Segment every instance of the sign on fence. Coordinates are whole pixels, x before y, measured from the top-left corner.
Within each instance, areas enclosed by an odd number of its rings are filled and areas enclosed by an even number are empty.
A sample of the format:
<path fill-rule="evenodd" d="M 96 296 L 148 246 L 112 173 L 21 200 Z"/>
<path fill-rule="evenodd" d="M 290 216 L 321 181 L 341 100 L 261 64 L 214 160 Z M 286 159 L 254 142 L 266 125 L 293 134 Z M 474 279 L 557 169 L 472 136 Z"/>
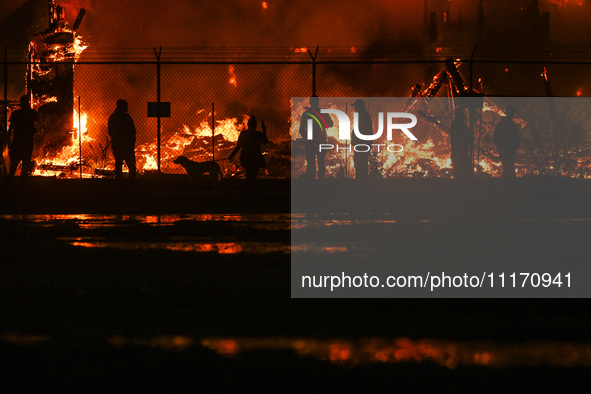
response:
<path fill-rule="evenodd" d="M 171 111 L 171 102 L 148 102 L 148 117 L 170 117 Z"/>

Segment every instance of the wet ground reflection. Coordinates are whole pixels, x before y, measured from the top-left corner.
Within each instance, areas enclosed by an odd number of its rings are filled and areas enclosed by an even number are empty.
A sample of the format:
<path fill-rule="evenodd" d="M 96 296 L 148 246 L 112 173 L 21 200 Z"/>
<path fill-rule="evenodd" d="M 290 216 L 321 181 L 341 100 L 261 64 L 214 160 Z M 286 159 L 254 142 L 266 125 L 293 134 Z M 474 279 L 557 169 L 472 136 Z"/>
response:
<path fill-rule="evenodd" d="M 169 215 L 70 214 L 62 215 L 0 215 L 0 222 L 5 228 L 28 233 L 34 230 L 35 238 L 40 241 L 53 239 L 71 246 L 93 249 L 107 248 L 126 251 L 149 250 L 165 250 L 178 252 L 215 253 L 222 255 L 243 254 L 263 254 L 276 253 L 289 254 L 291 250 L 289 242 L 290 214 L 264 214 L 191 214 Z"/>
<path fill-rule="evenodd" d="M 59 240 L 64 241 L 73 246 L 88 248 L 110 248 L 129 251 L 142 250 L 157 249 L 186 252 L 214 252 L 220 254 L 234 254 L 243 253 L 252 254 L 281 253 L 290 254 L 290 246 L 277 242 L 225 242 L 211 243 L 203 242 L 203 239 L 192 240 L 188 238 L 179 239 L 176 237 L 160 242 L 143 242 L 139 241 L 127 242 L 107 241 L 100 238 L 58 238 Z"/>
<path fill-rule="evenodd" d="M 341 253 L 350 252 L 357 247 L 353 246 L 347 245 L 330 245 L 321 243 L 317 243 L 307 242 L 308 243 L 293 245 L 290 251 L 299 253 L 301 252 L 318 254 L 319 253 Z"/>
<path fill-rule="evenodd" d="M 43 344 L 51 339 L 51 337 L 47 335 L 40 335 L 21 333 L 17 333 L 14 332 L 10 333 L 5 333 L 0 336 L 0 342 L 2 342 L 20 346 L 37 345 Z"/>
<path fill-rule="evenodd" d="M 158 348 L 167 351 L 180 352 L 196 346 L 201 346 L 212 350 L 224 357 L 235 357 L 247 352 L 264 351 L 291 351 L 299 357 L 322 360 L 341 366 L 349 367 L 363 364 L 396 363 L 429 363 L 452 369 L 459 367 L 472 367 L 476 366 L 495 368 L 530 367 L 591 367 L 591 345 L 578 343 L 544 342 L 519 343 L 484 341 L 461 341 L 430 339 L 412 340 L 408 338 L 399 338 L 321 339 L 298 337 L 261 337 L 257 338 L 219 337 L 196 339 L 186 335 L 163 335 L 146 338 L 132 338 L 121 335 L 113 335 L 106 342 L 117 349 L 130 346 Z M 50 336 L 16 333 L 0 334 L 0 342 L 21 346 L 41 345 L 51 340 Z M 272 358 L 272 353 L 264 357 Z"/>
<path fill-rule="evenodd" d="M 361 225 L 368 224 L 407 224 L 430 223 L 491 223 L 496 222 L 529 223 L 544 222 L 567 223 L 574 223 L 591 222 L 591 218 L 553 218 L 540 216 L 536 218 L 498 218 L 494 219 L 490 218 L 426 218 L 399 218 L 387 213 L 374 215 L 370 214 L 353 214 L 349 213 L 297 214 L 291 214 L 291 228 L 295 230 L 315 228 L 327 228 L 339 226 Z"/>
<path fill-rule="evenodd" d="M 450 368 L 461 366 L 482 366 L 499 368 L 527 366 L 541 366 L 560 367 L 591 366 L 591 345 L 567 343 L 520 343 L 468 342 L 430 339 L 416 340 L 405 338 L 388 339 L 378 338 L 359 339 L 355 340 L 345 339 L 322 340 L 306 338 L 209 338 L 201 341 L 202 345 L 224 356 L 234 356 L 242 352 L 261 350 L 293 350 L 297 355 L 329 361 L 333 363 L 351 366 L 370 363 L 386 363 L 427 362 Z"/>
<path fill-rule="evenodd" d="M 0 215 L 0 220 L 10 220 L 33 224 L 40 226 L 53 226 L 66 223 L 74 222 L 81 228 L 90 229 L 104 227 L 145 224 L 153 226 L 170 226 L 182 222 L 221 222 L 250 227 L 255 229 L 290 230 L 290 214 L 275 214 L 271 213 L 259 214 L 254 214 L 205 214 L 155 215 L 85 214 L 39 215 L 30 214 L 24 215 Z"/>
<path fill-rule="evenodd" d="M 254 229 L 275 230 L 284 230 L 370 224 L 381 224 L 446 223 L 451 222 L 474 223 L 488 223 L 496 221 L 506 222 L 508 220 L 495 220 L 488 218 L 465 218 L 461 219 L 437 218 L 405 219 L 386 213 L 376 215 L 368 214 L 358 215 L 347 213 L 308 214 L 296 213 L 292 214 L 270 213 L 260 214 L 253 213 L 249 214 L 180 214 L 150 215 L 92 214 L 62 214 L 40 215 L 30 214 L 0 215 L 0 220 L 13 221 L 44 227 L 54 226 L 66 223 L 75 223 L 79 228 L 91 229 L 103 227 L 134 225 L 143 224 L 153 226 L 170 226 L 185 222 L 211 222 L 226 223 L 238 226 L 246 226 Z M 552 222 L 561 223 L 590 222 L 591 218 L 550 218 L 540 217 L 524 219 L 514 218 L 508 221 L 515 222 Z"/>

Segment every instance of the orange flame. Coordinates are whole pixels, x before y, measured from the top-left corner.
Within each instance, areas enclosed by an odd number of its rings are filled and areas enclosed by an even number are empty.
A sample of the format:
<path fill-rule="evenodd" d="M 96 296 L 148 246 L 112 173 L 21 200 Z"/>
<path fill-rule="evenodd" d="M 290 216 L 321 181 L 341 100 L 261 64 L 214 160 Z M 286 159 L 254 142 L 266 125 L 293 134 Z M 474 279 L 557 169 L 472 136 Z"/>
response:
<path fill-rule="evenodd" d="M 229 68 L 229 76 L 230 74 L 229 84 L 235 87 L 237 87 L 237 80 L 236 78 L 234 65 L 230 65 Z"/>
<path fill-rule="evenodd" d="M 65 146 L 55 155 L 35 158 L 36 166 L 32 175 L 45 176 L 55 176 L 63 173 L 63 169 L 78 165 L 80 159 L 79 144 L 79 139 L 81 134 L 83 146 L 93 142 L 95 140 L 89 136 L 87 131 L 88 113 L 82 112 L 80 121 L 81 133 L 78 129 L 78 112 L 74 112 L 73 123 L 76 131 L 71 134 L 71 139 L 69 145 Z M 42 169 L 43 166 L 51 166 L 55 169 Z M 89 176 L 93 174 L 85 174 Z"/>

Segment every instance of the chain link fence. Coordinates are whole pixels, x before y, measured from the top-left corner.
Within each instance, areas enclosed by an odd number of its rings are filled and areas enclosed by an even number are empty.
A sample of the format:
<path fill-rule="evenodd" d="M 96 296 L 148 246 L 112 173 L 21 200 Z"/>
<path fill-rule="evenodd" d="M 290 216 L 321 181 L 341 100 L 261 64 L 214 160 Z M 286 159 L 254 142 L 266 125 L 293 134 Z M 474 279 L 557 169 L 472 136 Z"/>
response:
<path fill-rule="evenodd" d="M 217 160 L 221 166 L 224 175 L 230 177 L 242 176 L 240 167 L 226 160 L 249 116 L 266 123 L 270 142 L 264 147 L 267 166 L 264 170 L 264 176 L 285 178 L 290 177 L 290 145 L 297 137 L 290 132 L 290 97 L 309 97 L 312 93 L 312 62 L 291 61 L 237 62 L 218 61 L 196 62 L 161 62 L 160 82 L 157 77 L 157 63 L 153 61 L 81 62 L 74 64 L 74 108 L 71 135 L 58 152 L 42 148 L 56 141 L 36 141 L 34 174 L 76 178 L 81 170 L 85 177 L 113 176 L 114 164 L 106 125 L 118 99 L 126 99 L 137 130 L 136 157 L 139 174 L 149 174 L 157 172 L 157 119 L 147 116 L 147 103 L 156 101 L 158 82 L 161 88 L 161 101 L 171 103 L 171 117 L 161 118 L 161 169 L 164 174 L 184 173 L 183 168 L 173 163 L 174 158 L 182 155 L 196 161 Z M 549 85 L 553 96 L 591 96 L 591 63 L 484 62 L 457 64 L 466 87 L 471 86 L 486 97 L 505 96 L 547 96 Z M 347 61 L 316 62 L 316 89 L 319 97 L 409 97 L 414 86 L 418 84 L 424 92 L 445 67 L 442 61 Z M 544 174 L 585 177 L 591 176 L 588 148 L 591 144 L 590 130 L 580 131 L 570 146 L 561 148 L 561 154 L 571 154 L 573 162 L 556 169 L 557 156 L 545 152 L 555 149 L 552 140 L 556 135 L 538 136 L 534 139 L 524 134 L 518 157 L 519 174 Z M 2 114 L 3 131 L 7 129 L 5 122 L 26 90 L 27 63 L 4 62 L 1 88 L 7 99 L 6 114 Z M 490 128 L 480 127 L 482 120 L 477 117 L 475 129 L 475 171 L 484 176 L 498 176 L 500 163 L 493 144 Z M 450 163 L 443 164 L 450 155 L 443 153 L 441 158 L 423 156 L 412 171 L 377 167 L 381 176 L 451 176 Z M 452 88 L 445 84 L 436 92 L 437 97 L 453 96 Z M 444 135 L 434 145 L 449 145 L 449 139 Z M 339 171 L 330 176 L 353 176 L 349 171 Z M 79 141 L 78 122 L 82 130 L 82 142 Z M 430 167 L 431 171 L 420 171 L 417 167 Z M 3 134 L 3 147 L 7 143 Z M 545 74 L 550 84 L 545 83 Z"/>

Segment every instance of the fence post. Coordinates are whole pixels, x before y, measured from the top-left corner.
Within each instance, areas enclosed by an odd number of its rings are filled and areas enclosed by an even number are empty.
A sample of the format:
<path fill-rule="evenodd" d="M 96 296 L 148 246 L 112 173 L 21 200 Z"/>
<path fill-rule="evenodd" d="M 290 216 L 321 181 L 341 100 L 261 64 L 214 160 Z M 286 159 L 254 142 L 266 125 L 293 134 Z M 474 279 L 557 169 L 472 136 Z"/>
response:
<path fill-rule="evenodd" d="M 474 165 L 474 144 L 475 136 L 474 132 L 475 124 L 474 114 L 475 110 L 473 100 L 470 100 L 469 122 L 470 126 L 470 131 L 473 137 L 473 142 L 471 146 L 471 152 L 470 152 L 473 165 Z M 469 80 L 469 96 L 473 97 L 473 62 L 476 51 L 478 45 L 476 45 L 473 50 L 470 60 Z M 479 158 L 480 152 L 480 134 L 479 132 L 478 141 L 477 160 L 477 164 L 478 174 L 480 174 Z M 472 167 L 472 173 L 474 170 Z"/>
<path fill-rule="evenodd" d="M 215 111 L 214 102 L 212 102 L 212 161 L 215 161 Z"/>
<path fill-rule="evenodd" d="M 161 120 L 160 113 L 161 91 L 161 57 L 162 47 L 160 47 L 158 51 L 154 48 L 155 53 L 157 61 L 157 104 L 158 108 L 157 125 L 157 179 L 160 180 L 161 172 Z"/>
<path fill-rule="evenodd" d="M 82 140 L 81 119 L 81 96 L 78 96 L 78 125 L 79 153 L 79 179 L 82 179 Z"/>
<path fill-rule="evenodd" d="M 308 52 L 312 59 L 312 96 L 315 97 L 316 95 L 316 60 L 318 52 L 319 46 L 317 46 L 316 49 L 314 56 L 308 48 Z"/>
<path fill-rule="evenodd" d="M 2 131 L 2 140 L 0 144 L 3 152 L 4 148 L 8 143 L 7 133 L 8 127 L 7 122 L 8 124 L 8 117 L 7 108 L 8 104 L 7 100 L 8 92 L 7 94 L 8 86 L 7 88 L 8 82 L 8 69 L 7 52 L 7 48 L 5 45 L 4 64 L 4 97 L 3 95 L 4 105 L 3 112 L 4 128 Z"/>

